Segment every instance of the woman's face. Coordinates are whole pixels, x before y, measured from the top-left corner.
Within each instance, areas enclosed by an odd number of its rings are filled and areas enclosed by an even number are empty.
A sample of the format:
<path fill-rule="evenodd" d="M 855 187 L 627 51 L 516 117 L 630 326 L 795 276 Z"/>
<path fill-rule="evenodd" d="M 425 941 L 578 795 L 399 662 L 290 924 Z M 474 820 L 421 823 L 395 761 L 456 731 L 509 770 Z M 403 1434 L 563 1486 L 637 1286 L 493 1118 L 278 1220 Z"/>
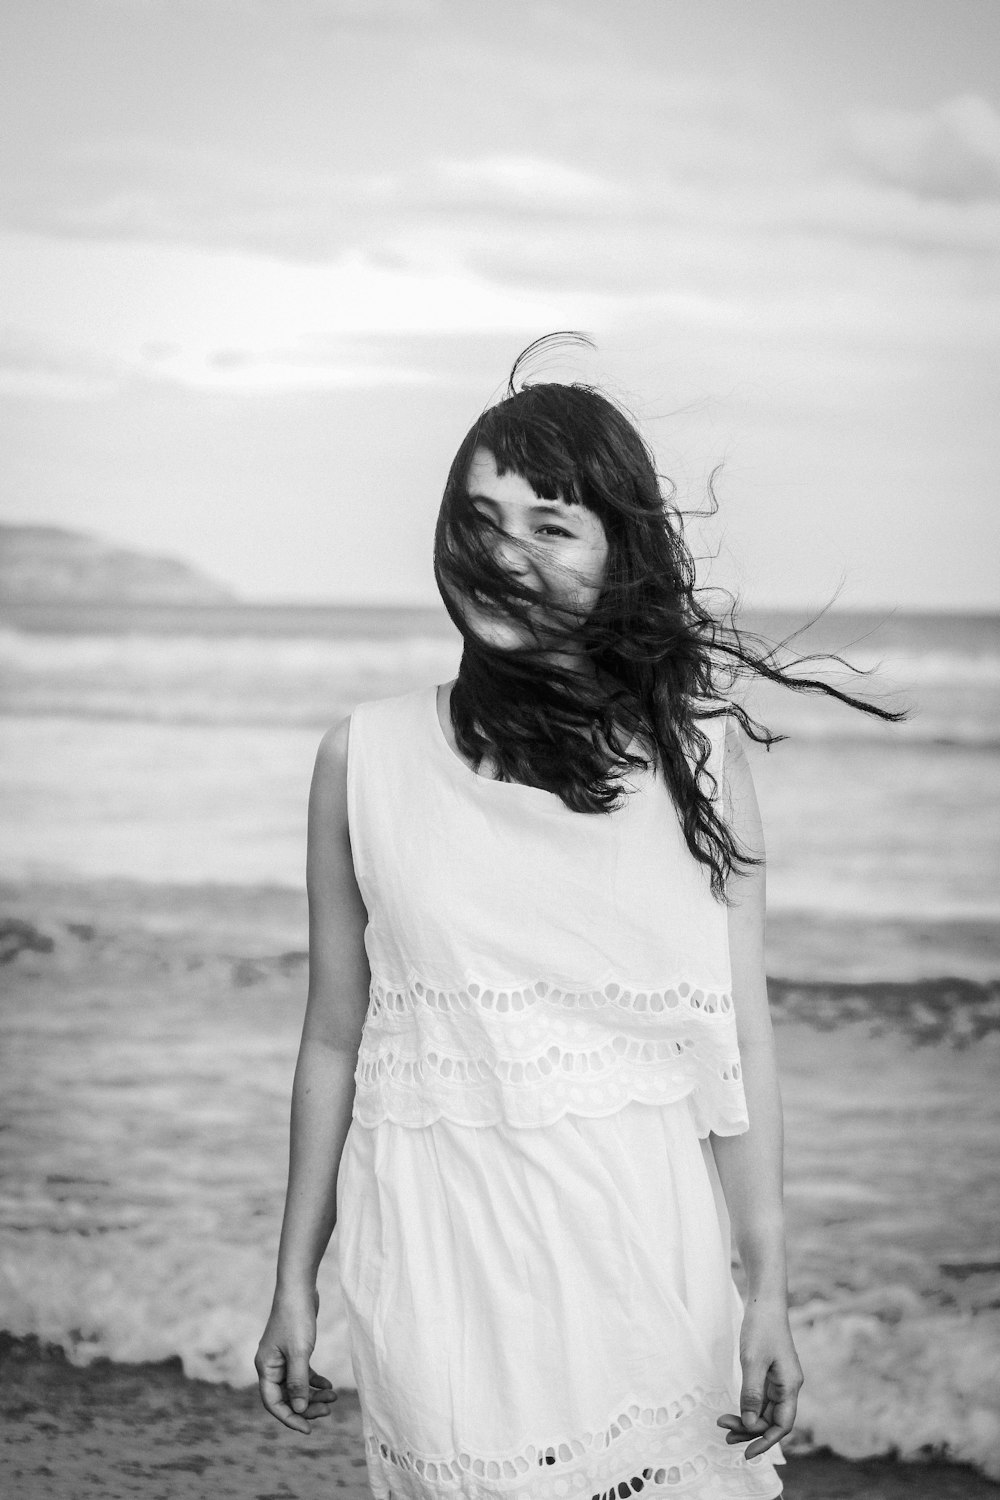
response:
<path fill-rule="evenodd" d="M 539 627 L 544 640 L 544 600 L 570 608 L 583 618 L 593 609 L 605 580 L 609 548 L 605 529 L 599 517 L 580 503 L 567 504 L 563 499 L 541 499 L 524 478 L 512 472 L 499 476 L 493 455 L 486 449 L 475 450 L 466 479 L 466 488 L 473 508 L 501 530 L 495 537 L 498 561 L 529 590 L 540 594 Z M 501 649 L 531 644 L 536 638 L 522 622 L 464 599 L 462 609 L 469 626 L 485 643 Z"/>

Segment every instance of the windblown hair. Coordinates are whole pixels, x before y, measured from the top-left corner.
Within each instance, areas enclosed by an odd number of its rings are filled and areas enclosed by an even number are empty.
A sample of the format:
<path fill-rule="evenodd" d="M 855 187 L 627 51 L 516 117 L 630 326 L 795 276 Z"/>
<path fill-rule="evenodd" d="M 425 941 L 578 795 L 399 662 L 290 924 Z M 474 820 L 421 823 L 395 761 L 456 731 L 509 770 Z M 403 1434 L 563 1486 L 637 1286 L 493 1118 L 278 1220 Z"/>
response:
<path fill-rule="evenodd" d="M 785 737 L 767 730 L 730 696 L 740 678 L 759 677 L 800 692 L 825 694 L 868 714 L 895 721 L 903 717 L 797 670 L 817 656 L 782 658 L 787 642 L 774 645 L 737 627 L 734 600 L 724 612 L 712 611 L 696 581 L 696 567 L 670 487 L 663 492 L 652 454 L 630 419 L 599 390 L 580 383 L 516 383 L 524 362 L 554 339 L 580 336 L 553 335 L 529 347 L 514 365 L 505 396 L 482 414 L 462 441 L 447 478 L 435 536 L 435 576 L 446 608 L 463 636 L 464 650 L 450 705 L 457 746 L 476 768 L 488 760 L 497 779 L 544 787 L 578 813 L 607 813 L 622 804 L 629 769 L 654 767 L 663 775 L 692 855 L 709 868 L 714 896 L 725 901 L 729 873 L 762 862 L 742 847 L 720 814 L 703 721 L 733 713 L 749 737 L 768 746 Z M 572 606 L 537 591 L 502 562 L 498 542 L 513 543 L 471 502 L 466 479 L 476 450 L 491 453 L 499 476 L 514 472 L 540 497 L 584 506 L 601 519 L 609 545 L 605 580 L 590 612 Z M 515 624 L 521 643 L 500 647 L 477 635 L 466 612 L 471 604 L 476 613 Z M 592 662 L 593 672 L 574 670 L 558 652 L 569 644 Z M 826 657 L 855 672 L 841 657 Z"/>

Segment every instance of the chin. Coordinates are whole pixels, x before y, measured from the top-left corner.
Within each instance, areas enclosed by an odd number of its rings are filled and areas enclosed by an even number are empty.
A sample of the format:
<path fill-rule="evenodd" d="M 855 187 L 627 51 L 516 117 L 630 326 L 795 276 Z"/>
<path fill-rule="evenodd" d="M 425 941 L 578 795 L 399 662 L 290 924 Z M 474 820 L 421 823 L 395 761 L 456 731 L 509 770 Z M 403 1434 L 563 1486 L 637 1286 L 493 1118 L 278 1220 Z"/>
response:
<path fill-rule="evenodd" d="M 522 627 L 498 622 L 494 623 L 477 621 L 475 623 L 469 622 L 472 634 L 485 645 L 498 650 L 514 650 L 535 644 L 533 635 Z"/>

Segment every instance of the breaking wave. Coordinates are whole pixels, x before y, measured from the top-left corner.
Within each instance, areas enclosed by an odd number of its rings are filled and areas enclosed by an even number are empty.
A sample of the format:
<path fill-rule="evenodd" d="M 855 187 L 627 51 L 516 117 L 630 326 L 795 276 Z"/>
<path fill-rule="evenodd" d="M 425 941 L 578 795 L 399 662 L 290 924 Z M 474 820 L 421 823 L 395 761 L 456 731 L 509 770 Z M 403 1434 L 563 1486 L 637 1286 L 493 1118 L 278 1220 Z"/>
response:
<path fill-rule="evenodd" d="M 84 1237 L 70 1230 L 56 1239 L 29 1234 L 8 1245 L 0 1280 L 3 1326 L 16 1335 L 32 1334 L 64 1348 L 73 1362 L 85 1364 L 98 1357 L 134 1363 L 180 1355 L 186 1375 L 243 1386 L 255 1383 L 253 1358 L 274 1289 L 271 1247 L 224 1245 L 205 1234 L 168 1246 L 122 1231 Z M 931 1453 L 974 1465 L 1000 1480 L 1000 1311 L 952 1312 L 929 1305 L 907 1288 L 889 1285 L 793 1309 L 793 1328 L 807 1380 L 801 1396 L 798 1426 L 788 1451 L 804 1452 L 826 1447 L 847 1458 L 892 1454 L 915 1460 Z M 321 1326 L 313 1365 L 342 1389 L 354 1386 L 333 1254 L 329 1255 L 320 1278 Z"/>

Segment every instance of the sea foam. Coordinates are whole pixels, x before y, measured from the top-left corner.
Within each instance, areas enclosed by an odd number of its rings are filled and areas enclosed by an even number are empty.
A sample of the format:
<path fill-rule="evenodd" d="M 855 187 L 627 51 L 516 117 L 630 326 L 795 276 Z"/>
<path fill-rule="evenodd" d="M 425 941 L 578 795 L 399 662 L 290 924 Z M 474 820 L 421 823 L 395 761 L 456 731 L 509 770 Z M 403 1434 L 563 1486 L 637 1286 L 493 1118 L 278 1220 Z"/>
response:
<path fill-rule="evenodd" d="M 906 1287 L 888 1286 L 827 1302 L 817 1301 L 793 1311 L 793 1330 L 806 1377 L 790 1452 L 805 1452 L 827 1447 L 847 1458 L 893 1454 L 908 1460 L 933 1454 L 972 1464 L 1000 1480 L 1000 1312 L 955 1313 L 932 1308 Z M 127 1245 L 113 1235 L 87 1238 L 69 1234 L 55 1241 L 28 1236 L 16 1245 L 6 1242 L 0 1274 L 0 1324 L 15 1335 L 32 1333 L 64 1348 L 72 1361 L 83 1365 L 100 1356 L 122 1361 L 160 1360 L 179 1353 L 186 1375 L 241 1386 L 255 1383 L 253 1357 L 267 1317 L 273 1283 L 271 1255 L 250 1245 L 219 1244 L 208 1237 L 174 1250 L 131 1236 Z M 355 1386 L 333 1250 L 321 1270 L 319 1335 L 312 1365 L 341 1389 Z"/>
<path fill-rule="evenodd" d="M 798 1350 L 807 1378 L 800 1399 L 796 1448 L 827 1447 L 849 1459 L 889 1453 L 909 1460 L 934 1454 L 976 1465 L 993 1478 L 1000 1479 L 1000 1313 L 996 1309 L 959 1314 L 926 1307 L 910 1289 L 890 1286 L 825 1304 L 814 1304 L 794 1310 L 793 1325 Z"/>

